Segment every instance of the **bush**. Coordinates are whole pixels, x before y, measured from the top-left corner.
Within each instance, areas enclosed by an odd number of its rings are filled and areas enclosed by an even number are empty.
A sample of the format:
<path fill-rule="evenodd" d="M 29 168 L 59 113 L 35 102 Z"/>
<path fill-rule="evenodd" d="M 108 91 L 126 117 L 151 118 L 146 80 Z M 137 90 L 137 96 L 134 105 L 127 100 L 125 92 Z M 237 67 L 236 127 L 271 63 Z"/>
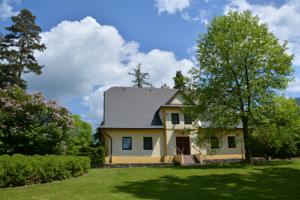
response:
<path fill-rule="evenodd" d="M 100 145 L 92 145 L 88 147 L 86 147 L 81 149 L 81 155 L 84 156 L 88 156 L 90 158 L 91 162 L 91 166 L 95 168 L 96 167 L 103 167 L 105 163 L 105 147 Z"/>
<path fill-rule="evenodd" d="M 50 182 L 56 180 L 61 180 L 82 175 L 88 172 L 90 165 L 90 160 L 88 157 L 78 156 L 56 156 L 52 155 L 38 156 L 39 155 L 31 156 L 27 156 L 16 154 L 12 156 L 6 155 L 0 156 L 0 187 L 19 186 L 38 183 L 43 183 Z"/>
<path fill-rule="evenodd" d="M 74 122 L 70 112 L 65 108 L 60 106 L 54 101 L 46 101 L 40 93 L 30 94 L 18 87 L 12 87 L 5 89 L 0 89 L 0 154 L 19 154 L 33 155 L 38 154 L 42 155 L 49 154 L 58 154 L 62 155 L 66 153 L 66 143 L 68 139 L 68 133 L 74 128 L 73 125 Z"/>

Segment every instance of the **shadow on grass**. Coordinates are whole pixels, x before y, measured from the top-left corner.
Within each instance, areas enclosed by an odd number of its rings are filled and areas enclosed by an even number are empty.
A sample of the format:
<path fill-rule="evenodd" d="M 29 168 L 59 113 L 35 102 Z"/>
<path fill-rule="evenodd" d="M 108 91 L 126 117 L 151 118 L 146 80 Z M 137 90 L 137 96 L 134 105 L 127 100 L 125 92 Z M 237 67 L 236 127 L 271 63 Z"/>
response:
<path fill-rule="evenodd" d="M 255 166 L 278 166 L 291 164 L 294 162 L 290 160 L 278 160 L 276 161 L 257 161 L 253 163 L 249 164 L 248 162 L 241 161 L 243 162 L 229 163 L 213 163 L 209 164 L 201 165 L 182 166 L 175 166 L 176 169 L 210 169 L 227 168 L 225 169 L 234 168 L 247 168 Z"/>
<path fill-rule="evenodd" d="M 168 200 L 181 199 L 187 200 L 210 199 L 227 199 L 234 200 L 239 199 L 248 200 L 252 199 L 256 200 L 265 199 L 299 199 L 300 195 L 300 170 L 289 168 L 277 167 L 275 168 L 267 168 L 257 169 L 256 171 L 243 174 L 237 174 L 233 173 L 229 174 L 217 174 L 190 176 L 183 178 L 176 176 L 164 176 L 156 179 L 134 182 L 126 182 L 124 185 L 116 187 L 117 191 L 131 194 L 136 197 L 143 199 Z"/>

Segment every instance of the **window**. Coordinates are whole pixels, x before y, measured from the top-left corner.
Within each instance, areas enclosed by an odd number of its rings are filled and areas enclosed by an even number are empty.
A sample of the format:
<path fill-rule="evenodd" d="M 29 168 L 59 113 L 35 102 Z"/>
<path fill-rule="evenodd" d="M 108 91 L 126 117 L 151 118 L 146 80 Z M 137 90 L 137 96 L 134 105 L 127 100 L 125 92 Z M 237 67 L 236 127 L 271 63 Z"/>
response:
<path fill-rule="evenodd" d="M 123 137 L 122 140 L 122 149 L 125 150 L 132 150 L 132 137 Z"/>
<path fill-rule="evenodd" d="M 152 137 L 144 137 L 144 150 L 152 150 L 153 148 Z"/>
<path fill-rule="evenodd" d="M 179 113 L 172 113 L 171 116 L 172 120 L 172 124 L 179 124 Z"/>
<path fill-rule="evenodd" d="M 228 136 L 228 148 L 236 148 L 236 140 L 235 136 Z"/>
<path fill-rule="evenodd" d="M 185 114 L 184 117 L 184 123 L 187 124 L 192 124 L 192 119 L 191 115 L 187 114 Z"/>
<path fill-rule="evenodd" d="M 212 136 L 214 137 L 211 137 L 210 141 L 211 145 L 211 149 L 218 149 L 219 147 L 219 141 L 218 137 Z"/>

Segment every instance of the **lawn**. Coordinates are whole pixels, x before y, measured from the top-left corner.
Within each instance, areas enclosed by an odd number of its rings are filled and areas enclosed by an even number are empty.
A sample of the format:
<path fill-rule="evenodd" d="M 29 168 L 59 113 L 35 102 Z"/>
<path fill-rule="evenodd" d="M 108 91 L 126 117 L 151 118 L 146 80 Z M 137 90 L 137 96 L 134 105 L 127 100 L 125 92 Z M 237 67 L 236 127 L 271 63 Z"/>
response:
<path fill-rule="evenodd" d="M 252 200 L 269 199 L 300 199 L 300 160 L 292 161 L 275 161 L 262 165 L 254 165 L 234 164 L 222 166 L 190 167 L 146 167 L 111 169 L 95 169 L 90 171 L 88 175 L 82 177 L 76 178 L 44 184 L 13 188 L 0 189 L 0 199 L 4 200 L 8 199 L 13 200 L 29 200 L 33 199 L 44 200 L 97 200 L 138 199 L 169 200 L 184 199 L 182 200 L 204 199 L 234 199 Z"/>

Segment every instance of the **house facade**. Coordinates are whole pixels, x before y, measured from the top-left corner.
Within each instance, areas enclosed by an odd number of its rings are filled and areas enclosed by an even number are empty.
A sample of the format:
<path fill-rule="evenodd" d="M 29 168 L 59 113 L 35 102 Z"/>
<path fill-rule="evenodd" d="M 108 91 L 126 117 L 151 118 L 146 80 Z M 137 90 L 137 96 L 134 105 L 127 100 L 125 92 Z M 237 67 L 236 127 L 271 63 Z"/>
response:
<path fill-rule="evenodd" d="M 190 117 L 183 113 L 184 103 L 181 95 L 179 91 L 175 89 L 145 88 L 117 87 L 113 87 L 104 92 L 104 110 L 103 121 L 101 128 L 105 141 L 106 153 L 106 162 L 118 164 L 121 163 L 158 163 L 165 162 L 167 163 L 176 161 L 183 162 L 183 155 L 189 156 L 196 160 L 215 159 L 243 159 L 244 155 L 244 147 L 242 133 L 240 129 L 232 130 L 234 131 L 224 133 L 222 131 L 209 141 L 199 147 L 195 142 L 195 137 L 198 131 L 205 130 L 204 123 L 193 123 Z"/>

